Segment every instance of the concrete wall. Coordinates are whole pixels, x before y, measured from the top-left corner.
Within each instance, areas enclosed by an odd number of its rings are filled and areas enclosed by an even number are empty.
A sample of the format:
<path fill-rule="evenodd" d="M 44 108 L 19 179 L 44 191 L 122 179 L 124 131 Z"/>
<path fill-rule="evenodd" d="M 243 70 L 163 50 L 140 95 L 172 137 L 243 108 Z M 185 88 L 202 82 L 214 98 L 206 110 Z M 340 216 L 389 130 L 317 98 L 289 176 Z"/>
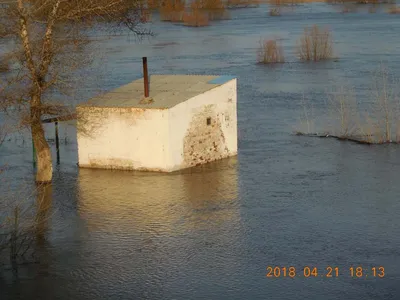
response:
<path fill-rule="evenodd" d="M 177 170 L 194 166 L 237 154 L 237 80 L 233 79 L 222 85 L 210 90 L 174 107 L 169 111 L 170 151 L 171 159 L 168 165 L 169 170 Z M 211 118 L 209 126 L 207 123 L 207 118 Z"/>
<path fill-rule="evenodd" d="M 159 109 L 119 108 L 103 108 L 83 107 L 77 107 L 78 119 L 78 159 L 80 167 L 148 170 L 159 171 L 168 171 L 165 169 L 169 156 L 168 137 L 168 111 Z"/>
<path fill-rule="evenodd" d="M 236 78 L 224 84 L 196 96 L 169 109 L 111 108 L 88 107 L 82 106 L 77 108 L 78 118 L 77 126 L 78 152 L 79 167 L 161 171 L 168 172 L 186 168 L 220 159 L 237 154 L 237 107 Z"/>

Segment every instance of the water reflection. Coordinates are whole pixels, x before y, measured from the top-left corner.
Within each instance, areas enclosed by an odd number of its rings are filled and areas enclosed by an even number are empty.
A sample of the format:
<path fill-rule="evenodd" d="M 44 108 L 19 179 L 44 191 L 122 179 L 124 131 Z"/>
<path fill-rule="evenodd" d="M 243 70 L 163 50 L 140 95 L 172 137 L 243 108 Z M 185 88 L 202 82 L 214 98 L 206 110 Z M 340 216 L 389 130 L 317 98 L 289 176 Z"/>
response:
<path fill-rule="evenodd" d="M 182 292 L 182 285 L 195 280 L 208 281 L 214 272 L 223 270 L 225 274 L 235 274 L 239 261 L 239 244 L 240 221 L 237 185 L 237 158 L 231 158 L 204 166 L 173 174 L 166 174 L 80 169 L 78 178 L 79 194 L 78 212 L 85 221 L 88 238 L 81 243 L 79 251 L 81 255 L 74 262 L 73 278 L 85 280 L 85 287 L 78 282 L 73 283 L 83 294 L 92 282 L 91 293 L 95 287 L 99 295 L 115 296 L 116 290 L 120 291 L 126 284 L 132 292 L 132 283 L 136 298 L 157 298 L 161 295 L 176 295 Z M 210 275 L 205 276 L 204 271 Z"/>
<path fill-rule="evenodd" d="M 41 276 L 47 274 L 50 266 L 51 266 L 49 252 L 48 234 L 51 230 L 50 221 L 53 217 L 52 200 L 52 185 L 49 184 L 28 187 L 29 192 L 25 191 L 15 192 L 13 199 L 8 205 L 8 209 L 5 213 L 9 215 L 10 223 L 5 221 L 3 231 L 9 233 L 4 251 L 2 253 L 5 265 L 0 265 L 0 291 L 2 285 L 9 285 L 9 289 L 5 289 L 4 294 L 6 300 L 9 294 L 10 299 L 15 299 L 16 295 L 20 294 L 19 282 L 34 275 L 36 273 Z M 24 291 L 27 295 L 31 295 L 38 291 L 26 287 Z M 38 277 L 35 284 L 36 287 L 42 283 Z"/>
<path fill-rule="evenodd" d="M 52 204 L 52 184 L 44 184 L 42 185 L 38 185 L 37 189 L 36 212 L 35 224 L 36 232 L 36 240 L 38 245 L 41 246 L 45 244 L 46 238 L 46 234 L 49 229 L 49 222 Z"/>
<path fill-rule="evenodd" d="M 143 232 L 152 232 L 161 235 L 179 235 L 188 230 L 199 229 L 212 229 L 215 225 L 227 222 L 237 222 L 239 217 L 237 206 L 237 180 L 236 157 L 204 166 L 172 174 L 166 174 L 80 169 L 79 174 L 79 189 L 80 193 L 79 212 L 87 221 L 88 231 L 106 231 L 115 230 L 119 231 L 132 230 Z"/>

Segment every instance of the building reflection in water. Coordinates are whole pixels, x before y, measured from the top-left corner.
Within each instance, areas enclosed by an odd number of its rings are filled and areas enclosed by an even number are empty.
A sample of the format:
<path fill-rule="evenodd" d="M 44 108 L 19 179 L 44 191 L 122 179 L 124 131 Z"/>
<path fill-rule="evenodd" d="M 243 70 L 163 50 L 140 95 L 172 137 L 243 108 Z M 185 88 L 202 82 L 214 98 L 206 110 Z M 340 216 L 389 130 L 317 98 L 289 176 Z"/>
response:
<path fill-rule="evenodd" d="M 237 158 L 231 158 L 177 173 L 169 174 L 83 169 L 79 169 L 79 212 L 87 222 L 89 231 L 131 231 L 150 232 L 161 235 L 179 235 L 188 230 L 214 229 L 218 225 L 224 226 L 227 222 L 237 222 L 239 217 L 237 198 Z"/>
<path fill-rule="evenodd" d="M 163 293 L 167 297 L 179 294 L 182 289 L 182 284 L 195 281 L 199 284 L 217 280 L 221 271 L 228 276 L 238 272 L 240 244 L 242 239 L 237 184 L 237 158 L 234 157 L 172 174 L 166 174 L 85 169 L 80 169 L 78 182 L 79 190 L 78 213 L 85 222 L 86 238 L 80 252 L 88 255 L 82 255 L 76 263 L 78 267 L 73 270 L 73 277 L 86 277 L 85 285 L 75 282 L 75 288 L 79 287 L 83 293 L 92 284 L 90 289 L 111 297 L 114 289 L 126 285 L 137 298 L 159 298 Z"/>

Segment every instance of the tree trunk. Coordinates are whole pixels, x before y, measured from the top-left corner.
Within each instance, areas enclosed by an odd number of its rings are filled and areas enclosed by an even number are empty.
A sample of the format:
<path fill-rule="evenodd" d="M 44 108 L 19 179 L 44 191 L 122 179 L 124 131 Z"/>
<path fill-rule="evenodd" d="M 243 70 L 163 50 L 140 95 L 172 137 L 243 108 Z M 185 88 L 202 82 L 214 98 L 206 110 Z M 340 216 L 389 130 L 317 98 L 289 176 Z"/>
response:
<path fill-rule="evenodd" d="M 31 128 L 32 138 L 36 152 L 36 160 L 37 164 L 36 177 L 36 182 L 41 183 L 46 183 L 51 182 L 52 178 L 53 169 L 52 164 L 52 160 L 50 148 L 46 140 L 44 130 L 41 121 L 41 115 L 40 110 L 35 107 L 31 107 Z"/>

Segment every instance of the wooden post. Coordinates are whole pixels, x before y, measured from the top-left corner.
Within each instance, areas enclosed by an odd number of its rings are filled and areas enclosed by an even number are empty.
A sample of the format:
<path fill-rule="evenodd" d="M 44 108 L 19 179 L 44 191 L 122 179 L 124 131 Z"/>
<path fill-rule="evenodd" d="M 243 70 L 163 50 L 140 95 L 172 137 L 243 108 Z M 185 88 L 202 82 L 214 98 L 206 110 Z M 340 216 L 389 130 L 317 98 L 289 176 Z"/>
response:
<path fill-rule="evenodd" d="M 147 57 L 142 57 L 143 64 L 143 68 L 144 84 L 144 94 L 145 98 L 149 97 L 149 89 L 148 74 L 147 61 Z"/>
<path fill-rule="evenodd" d="M 58 125 L 58 121 L 56 121 L 55 124 L 55 136 L 56 148 L 57 160 L 57 164 L 61 163 L 60 162 L 59 146 L 59 142 Z"/>

